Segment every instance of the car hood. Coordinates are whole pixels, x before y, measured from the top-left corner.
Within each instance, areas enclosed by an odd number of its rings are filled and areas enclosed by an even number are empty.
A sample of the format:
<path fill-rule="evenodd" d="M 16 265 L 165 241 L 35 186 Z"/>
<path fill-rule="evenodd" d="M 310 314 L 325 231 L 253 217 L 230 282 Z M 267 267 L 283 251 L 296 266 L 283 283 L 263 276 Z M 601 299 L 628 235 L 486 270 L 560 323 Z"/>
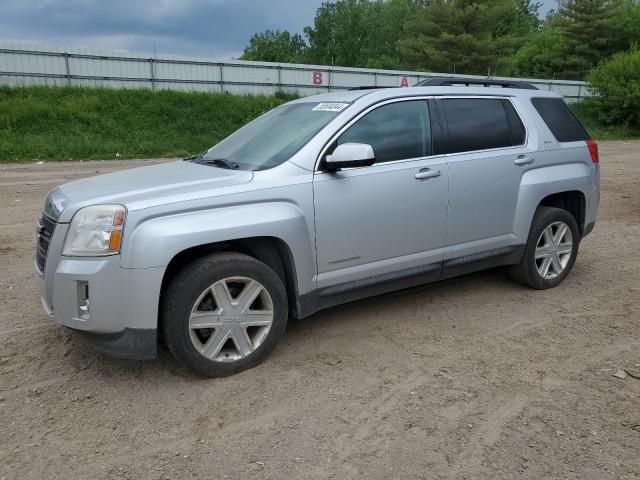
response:
<path fill-rule="evenodd" d="M 71 215 L 80 208 L 87 205 L 113 203 L 126 205 L 130 209 L 144 208 L 147 203 L 155 204 L 160 199 L 170 199 L 187 192 L 207 191 L 250 182 L 254 172 L 241 170 L 229 170 L 180 160 L 168 163 L 119 171 L 68 183 L 59 188 L 59 192 L 66 197 L 69 208 L 65 208 L 59 221 L 68 221 Z"/>

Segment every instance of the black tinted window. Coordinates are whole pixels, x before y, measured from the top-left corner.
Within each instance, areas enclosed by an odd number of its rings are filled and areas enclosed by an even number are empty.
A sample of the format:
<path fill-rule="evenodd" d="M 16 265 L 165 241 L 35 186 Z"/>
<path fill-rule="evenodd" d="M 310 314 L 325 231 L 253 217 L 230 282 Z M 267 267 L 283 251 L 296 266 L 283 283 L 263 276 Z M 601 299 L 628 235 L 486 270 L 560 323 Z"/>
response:
<path fill-rule="evenodd" d="M 363 143 L 372 145 L 376 156 L 376 163 L 390 161 L 423 157 L 431 154 L 431 140 L 427 101 L 402 101 L 377 108 L 363 117 L 338 138 L 337 144 L 352 143 Z"/>
<path fill-rule="evenodd" d="M 524 125 L 521 120 L 511 102 L 507 100 L 503 100 L 504 105 L 506 112 L 510 128 L 511 134 L 512 145 L 516 146 L 519 145 L 523 145 L 525 141 L 526 133 Z"/>
<path fill-rule="evenodd" d="M 489 149 L 511 146 L 511 134 L 504 106 L 501 99 L 477 99 L 461 98 L 459 99 L 443 99 L 442 103 L 449 133 L 447 143 L 447 152 L 451 153 Z"/>
<path fill-rule="evenodd" d="M 543 119 L 555 137 L 560 142 L 567 142 L 587 140 L 590 138 L 587 132 L 563 100 L 559 98 L 533 98 L 532 102 L 535 108 Z"/>

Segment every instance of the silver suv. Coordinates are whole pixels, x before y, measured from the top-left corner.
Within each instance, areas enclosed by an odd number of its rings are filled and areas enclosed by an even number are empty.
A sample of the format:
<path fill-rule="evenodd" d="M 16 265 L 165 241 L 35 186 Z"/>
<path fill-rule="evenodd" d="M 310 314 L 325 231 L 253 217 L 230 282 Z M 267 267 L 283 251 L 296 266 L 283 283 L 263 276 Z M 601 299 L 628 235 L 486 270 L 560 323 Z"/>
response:
<path fill-rule="evenodd" d="M 165 343 L 178 360 L 205 376 L 225 376 L 260 364 L 280 340 L 289 318 L 303 318 L 325 308 L 353 300 L 499 266 L 507 266 L 515 281 L 537 289 L 555 287 L 565 279 L 575 262 L 579 243 L 594 228 L 599 202 L 598 148 L 559 95 L 526 85 L 494 82 L 460 86 L 445 80 L 429 86 L 338 92 L 295 100 L 266 113 L 201 155 L 170 163 L 123 171 L 66 184 L 49 192 L 38 228 L 36 264 L 43 306 L 56 322 L 79 332 L 103 352 L 124 358 L 155 358 L 157 343 Z"/>

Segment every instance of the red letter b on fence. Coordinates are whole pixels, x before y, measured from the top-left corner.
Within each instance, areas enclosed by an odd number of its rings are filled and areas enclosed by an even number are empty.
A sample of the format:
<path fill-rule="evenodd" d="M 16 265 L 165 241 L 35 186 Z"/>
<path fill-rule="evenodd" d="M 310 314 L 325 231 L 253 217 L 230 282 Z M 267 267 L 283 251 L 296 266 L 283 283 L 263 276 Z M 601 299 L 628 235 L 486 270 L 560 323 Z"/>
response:
<path fill-rule="evenodd" d="M 323 73 L 318 71 L 314 71 L 313 74 L 313 84 L 316 85 L 322 85 L 323 83 Z"/>

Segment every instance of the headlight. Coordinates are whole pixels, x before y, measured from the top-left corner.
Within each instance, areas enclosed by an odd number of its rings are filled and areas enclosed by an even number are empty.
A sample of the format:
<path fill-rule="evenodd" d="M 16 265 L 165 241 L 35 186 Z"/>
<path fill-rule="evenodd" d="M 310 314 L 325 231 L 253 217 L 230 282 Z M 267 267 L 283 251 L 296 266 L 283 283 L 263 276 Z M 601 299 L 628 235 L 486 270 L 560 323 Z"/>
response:
<path fill-rule="evenodd" d="M 122 237 L 122 230 L 125 222 L 126 210 L 123 205 L 94 205 L 80 209 L 73 217 L 67 233 L 63 250 L 63 256 L 101 256 L 119 254 Z"/>
<path fill-rule="evenodd" d="M 50 191 L 46 197 L 43 210 L 46 215 L 55 221 L 57 221 L 60 215 L 69 202 L 68 198 L 61 192 L 59 188 L 57 188 Z"/>

